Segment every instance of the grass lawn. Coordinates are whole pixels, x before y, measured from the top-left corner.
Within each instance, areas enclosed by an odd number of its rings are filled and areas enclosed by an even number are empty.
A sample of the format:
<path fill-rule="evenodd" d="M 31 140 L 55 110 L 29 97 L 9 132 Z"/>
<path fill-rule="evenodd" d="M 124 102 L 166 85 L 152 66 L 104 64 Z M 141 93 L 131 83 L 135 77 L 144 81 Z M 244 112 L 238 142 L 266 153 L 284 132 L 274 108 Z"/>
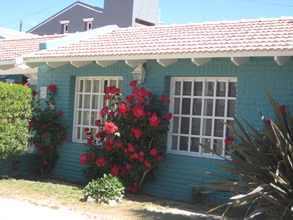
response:
<path fill-rule="evenodd" d="M 82 202 L 83 195 L 82 192 L 84 185 L 66 181 L 58 178 L 39 179 L 34 176 L 27 176 L 24 178 L 20 178 L 4 177 L 0 178 L 0 197 L 26 201 L 30 203 L 55 209 L 64 209 L 81 213 L 91 219 L 125 219 L 129 220 L 146 219 L 167 219 L 171 220 L 200 219 L 204 219 L 208 220 L 213 219 L 220 219 L 219 213 L 206 215 L 205 213 L 210 207 L 194 205 L 183 202 L 171 200 L 145 194 L 126 194 L 121 204 L 113 206 L 103 205 L 94 203 Z"/>

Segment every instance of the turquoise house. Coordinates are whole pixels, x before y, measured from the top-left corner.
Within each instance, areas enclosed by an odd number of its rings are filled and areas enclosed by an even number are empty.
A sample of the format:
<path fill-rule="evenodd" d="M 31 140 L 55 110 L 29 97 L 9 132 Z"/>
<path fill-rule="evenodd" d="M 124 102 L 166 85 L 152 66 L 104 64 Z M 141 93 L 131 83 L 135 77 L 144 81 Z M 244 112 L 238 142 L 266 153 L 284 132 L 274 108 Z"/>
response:
<path fill-rule="evenodd" d="M 144 81 L 140 84 L 156 95 L 165 94 L 171 101 L 169 110 L 173 115 L 166 141 L 168 147 L 166 158 L 157 171 L 155 181 L 145 185 L 144 190 L 149 193 L 174 199 L 191 200 L 191 184 L 201 185 L 213 178 L 194 170 L 202 170 L 225 175 L 232 175 L 221 170 L 212 160 L 222 161 L 204 150 L 197 142 L 205 143 L 225 157 L 225 137 L 233 135 L 223 125 L 221 121 L 234 125 L 233 116 L 246 118 L 254 127 L 261 129 L 262 123 L 259 116 L 258 109 L 268 118 L 274 116 L 264 88 L 268 88 L 278 102 L 291 108 L 293 103 L 293 62 L 291 58 L 293 54 L 293 17 L 282 18 L 217 22 L 164 26 L 129 28 L 120 28 L 109 26 L 55 40 L 40 45 L 42 50 L 22 57 L 27 66 L 38 67 L 38 75 L 37 90 L 52 84 L 57 85 L 56 108 L 63 110 L 63 118 L 69 122 L 68 140 L 58 149 L 60 157 L 53 171 L 54 175 L 76 180 L 83 180 L 82 173 L 83 166 L 79 162 L 79 157 L 85 150 L 83 145 L 85 138 L 82 131 L 86 127 L 94 127 L 93 121 L 99 117 L 98 111 L 103 107 L 101 101 L 106 86 L 113 85 L 121 87 L 123 96 L 129 94 L 131 88 L 128 83 L 133 80 L 133 72 L 138 74 L 146 72 Z M 208 201 L 221 200 L 226 196 L 216 192 L 209 195 Z"/>

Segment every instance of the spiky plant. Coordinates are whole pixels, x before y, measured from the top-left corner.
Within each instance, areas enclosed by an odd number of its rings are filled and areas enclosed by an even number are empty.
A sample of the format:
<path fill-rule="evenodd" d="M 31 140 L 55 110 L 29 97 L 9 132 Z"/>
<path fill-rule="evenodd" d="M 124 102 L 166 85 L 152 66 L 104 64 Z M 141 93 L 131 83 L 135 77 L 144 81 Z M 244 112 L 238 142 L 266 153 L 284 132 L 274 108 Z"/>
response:
<path fill-rule="evenodd" d="M 221 176 L 225 180 L 221 181 L 209 181 L 209 185 L 205 185 L 205 187 L 232 192 L 233 196 L 224 204 L 219 205 L 210 211 L 226 206 L 223 217 L 231 207 L 237 207 L 241 206 L 247 208 L 247 212 L 243 219 L 250 219 L 259 214 L 264 213 L 268 213 L 274 210 L 278 215 L 278 219 L 282 219 L 285 217 L 293 217 L 293 119 L 289 111 L 286 107 L 277 104 L 268 90 L 266 90 L 276 117 L 275 121 L 271 120 L 266 120 L 260 111 L 261 118 L 264 123 L 264 129 L 260 132 L 244 119 L 242 119 L 249 131 L 235 118 L 238 129 L 237 130 L 226 124 L 227 127 L 234 133 L 236 141 L 230 141 L 229 146 L 232 150 L 226 153 L 232 158 L 227 158 L 223 157 L 216 152 L 203 145 L 206 150 L 215 154 L 222 158 L 228 163 L 225 164 L 214 161 L 225 170 L 236 175 L 236 178 Z M 218 175 L 209 173 L 211 175 L 217 176 Z"/>

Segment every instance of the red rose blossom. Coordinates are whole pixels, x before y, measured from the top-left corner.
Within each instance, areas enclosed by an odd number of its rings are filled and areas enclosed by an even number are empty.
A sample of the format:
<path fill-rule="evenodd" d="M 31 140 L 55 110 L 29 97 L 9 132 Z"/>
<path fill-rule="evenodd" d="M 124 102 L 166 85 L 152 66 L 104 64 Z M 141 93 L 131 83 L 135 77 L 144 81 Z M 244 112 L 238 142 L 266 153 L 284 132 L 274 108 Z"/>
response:
<path fill-rule="evenodd" d="M 45 166 L 49 164 L 48 163 L 45 159 L 43 162 L 43 166 L 44 164 Z"/>
<path fill-rule="evenodd" d="M 164 161 L 163 160 L 163 158 L 164 157 L 161 156 L 157 157 L 157 161 L 160 162 Z"/>
<path fill-rule="evenodd" d="M 170 104 L 170 99 L 166 99 L 166 104 Z"/>
<path fill-rule="evenodd" d="M 135 104 L 137 105 L 133 106 L 132 110 L 133 112 L 136 117 L 141 117 L 145 116 L 144 108 L 145 107 L 139 104 Z"/>
<path fill-rule="evenodd" d="M 126 169 L 130 170 L 132 167 L 130 164 L 126 164 Z"/>
<path fill-rule="evenodd" d="M 160 118 L 157 117 L 157 116 L 153 116 L 149 118 L 150 125 L 155 126 L 159 126 L 160 122 Z"/>
<path fill-rule="evenodd" d="M 33 126 L 34 124 L 34 122 L 32 121 L 30 121 L 28 122 L 29 126 Z"/>
<path fill-rule="evenodd" d="M 63 111 L 62 110 L 58 110 L 57 114 L 59 115 L 63 115 Z"/>
<path fill-rule="evenodd" d="M 97 166 L 102 167 L 100 166 L 105 166 L 106 164 L 105 159 L 102 157 L 98 157 L 96 161 Z"/>
<path fill-rule="evenodd" d="M 132 80 L 134 81 L 131 81 L 129 85 L 132 87 L 135 87 L 137 83 L 137 80 Z"/>
<path fill-rule="evenodd" d="M 121 166 L 119 165 L 115 165 L 111 168 L 111 172 L 112 176 L 116 176 L 116 178 L 119 174 L 120 169 L 121 171 Z"/>
<path fill-rule="evenodd" d="M 163 101 L 166 99 L 165 95 L 163 93 L 160 97 L 160 100 Z"/>
<path fill-rule="evenodd" d="M 108 122 L 110 123 L 106 123 L 104 127 L 105 127 L 105 132 L 110 133 L 111 133 L 118 130 L 118 127 L 113 124 L 115 123 L 112 122 Z"/>
<path fill-rule="evenodd" d="M 155 148 L 150 151 L 150 155 L 156 155 L 158 152 L 159 151 Z"/>
<path fill-rule="evenodd" d="M 83 153 L 85 154 L 80 155 L 80 162 L 82 165 L 86 165 L 87 161 L 88 159 L 89 161 L 89 155 L 87 153 Z"/>
<path fill-rule="evenodd" d="M 32 95 L 35 96 L 38 94 L 37 91 L 33 90 L 32 91 Z"/>
<path fill-rule="evenodd" d="M 99 126 L 101 124 L 101 120 L 96 120 L 95 123 L 96 126 Z"/>
<path fill-rule="evenodd" d="M 55 85 L 49 85 L 48 88 L 48 90 L 53 92 L 57 92 L 57 89 Z"/>
<path fill-rule="evenodd" d="M 234 141 L 234 138 L 233 137 L 229 137 L 229 136 L 225 138 L 225 141 L 224 139 L 225 144 L 229 144 L 229 143 Z"/>
<path fill-rule="evenodd" d="M 165 118 L 168 122 L 172 117 L 172 112 L 171 114 L 170 112 L 166 114 Z"/>
<path fill-rule="evenodd" d="M 61 138 L 64 142 L 65 141 L 67 140 L 67 136 L 66 135 L 62 135 Z"/>

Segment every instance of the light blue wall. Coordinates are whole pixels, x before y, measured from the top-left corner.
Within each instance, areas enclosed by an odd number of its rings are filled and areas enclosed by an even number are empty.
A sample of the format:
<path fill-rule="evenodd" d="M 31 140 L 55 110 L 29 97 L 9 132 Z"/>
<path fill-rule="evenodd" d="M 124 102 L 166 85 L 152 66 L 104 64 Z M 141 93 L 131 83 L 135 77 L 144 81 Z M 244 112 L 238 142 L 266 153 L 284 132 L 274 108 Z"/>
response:
<path fill-rule="evenodd" d="M 181 60 L 169 66 L 163 67 L 154 61 L 148 61 L 146 67 L 147 74 L 145 83 L 142 85 L 150 91 L 157 95 L 164 93 L 168 96 L 169 94 L 170 77 L 177 76 L 194 77 L 198 76 L 223 77 L 237 77 L 238 81 L 237 104 L 236 113 L 238 117 L 244 117 L 254 126 L 261 128 L 261 122 L 259 117 L 258 108 L 269 117 L 273 115 L 268 98 L 265 92 L 265 86 L 269 89 L 273 95 L 280 103 L 291 107 L 293 102 L 293 60 L 282 66 L 278 66 L 274 61 L 272 57 L 268 58 L 253 58 L 248 62 L 238 67 L 233 64 L 229 59 L 223 58 L 214 59 L 210 62 L 204 65 L 199 67 L 188 60 Z M 206 159 L 173 155 L 167 155 L 167 159 L 160 166 L 156 176 L 156 181 L 145 185 L 145 189 L 147 192 L 175 199 L 191 200 L 190 184 L 202 184 L 211 178 L 194 170 L 204 170 L 214 172 L 219 174 L 223 173 L 218 166 Z M 126 65 L 122 61 L 106 68 L 93 64 L 78 69 L 68 65 L 54 69 L 44 66 L 40 68 L 39 75 L 38 86 L 47 86 L 51 84 L 55 84 L 58 90 L 56 96 L 56 108 L 63 110 L 65 119 L 72 128 L 75 81 L 75 76 L 95 76 L 112 75 L 123 76 L 123 93 L 128 94 L 130 90 L 129 83 L 132 79 L 131 72 L 133 69 Z M 58 149 L 60 157 L 54 169 L 53 174 L 75 180 L 83 180 L 81 173 L 82 167 L 79 162 L 79 156 L 83 153 L 84 147 L 80 144 L 71 143 L 71 128 L 70 128 L 67 142 Z M 219 194 L 215 193 L 206 198 L 209 202 L 226 197 Z M 226 175 L 232 175 L 227 172 Z"/>

